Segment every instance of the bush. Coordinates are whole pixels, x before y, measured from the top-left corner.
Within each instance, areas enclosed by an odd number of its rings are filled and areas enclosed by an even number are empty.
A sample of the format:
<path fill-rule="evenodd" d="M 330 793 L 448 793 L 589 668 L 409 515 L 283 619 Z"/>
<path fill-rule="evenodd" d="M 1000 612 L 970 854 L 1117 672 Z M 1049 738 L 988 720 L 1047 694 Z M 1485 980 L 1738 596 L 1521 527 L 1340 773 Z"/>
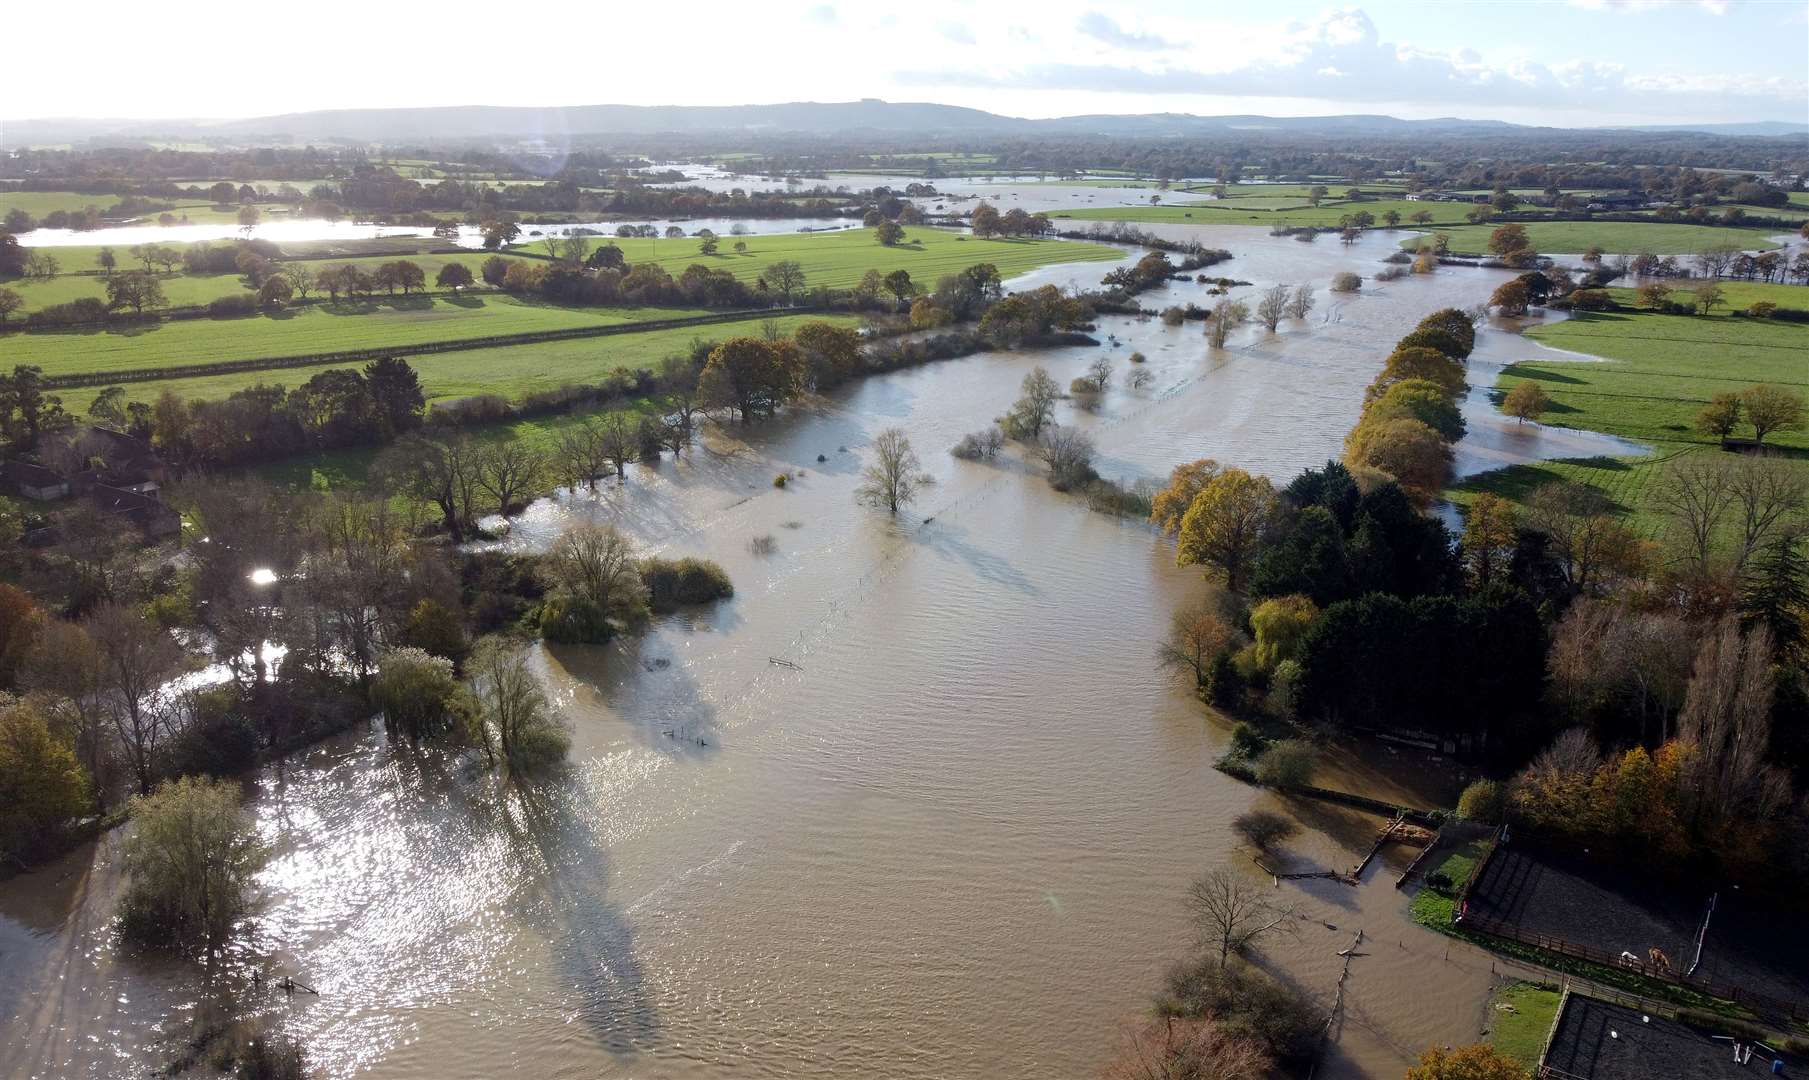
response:
<path fill-rule="evenodd" d="M 1332 278 L 1331 290 L 1335 292 L 1356 292 L 1360 290 L 1362 279 L 1359 275 L 1351 272 L 1340 272 Z"/>
<path fill-rule="evenodd" d="M 1600 289 L 1579 289 L 1569 296 L 1570 303 L 1575 309 L 1587 311 L 1601 311 L 1613 309 L 1617 306 L 1608 293 Z"/>
<path fill-rule="evenodd" d="M 1259 851 L 1268 851 L 1297 832 L 1298 828 L 1294 822 L 1279 814 L 1269 811 L 1257 810 L 1240 815 L 1232 821 L 1232 829 Z"/>
<path fill-rule="evenodd" d="M 658 613 L 667 613 L 681 606 L 707 603 L 732 596 L 734 591 L 730 579 L 721 566 L 712 561 L 694 558 L 671 560 L 650 557 L 641 564 L 641 576 L 647 588 L 651 609 Z"/>
<path fill-rule="evenodd" d="M 141 946 L 187 952 L 221 945 L 251 905 L 253 878 L 266 857 L 249 816 L 240 804 L 240 787 L 229 781 L 189 777 L 165 783 L 152 795 L 133 798 L 134 830 L 122 845 L 128 885 L 121 903 L 121 932 Z"/>
<path fill-rule="evenodd" d="M 1171 327 L 1182 325 L 1186 317 L 1183 309 L 1177 306 L 1171 306 L 1163 311 L 1161 317 L 1164 324 Z"/>
<path fill-rule="evenodd" d="M 1408 276 L 1409 272 L 1406 268 L 1399 266 L 1388 266 L 1374 273 L 1373 280 L 1380 282 L 1391 282 Z"/>
<path fill-rule="evenodd" d="M 194 776 L 227 777 L 246 771 L 256 764 L 261 738 L 258 728 L 239 707 L 236 690 L 229 686 L 220 686 L 198 694 L 195 700 L 195 712 L 189 723 L 170 744 L 161 769 L 169 777 Z"/>
<path fill-rule="evenodd" d="M 1282 790 L 1293 790 L 1310 785 L 1315 767 L 1315 754 L 1311 747 L 1299 740 L 1290 739 L 1273 743 L 1255 762 L 1255 773 L 1259 783 Z"/>
<path fill-rule="evenodd" d="M 450 660 L 456 665 L 469 654 L 469 645 L 462 619 L 458 613 L 430 598 L 423 598 L 411 610 L 403 630 L 401 643 Z"/>
<path fill-rule="evenodd" d="M 1252 760 L 1260 756 L 1270 745 L 1270 741 L 1247 722 L 1238 722 L 1232 730 L 1230 752 L 1238 756 Z"/>
<path fill-rule="evenodd" d="M 1128 363 L 1133 364 L 1141 364 L 1145 363 L 1147 359 L 1143 353 L 1134 350 L 1128 357 Z"/>
<path fill-rule="evenodd" d="M 208 303 L 207 312 L 210 317 L 219 318 L 230 318 L 257 314 L 261 309 L 261 302 L 258 294 L 249 292 L 221 297 Z"/>
<path fill-rule="evenodd" d="M 405 647 L 388 651 L 380 657 L 377 675 L 372 681 L 370 694 L 371 704 L 383 712 L 386 726 L 392 735 L 399 734 L 411 740 L 438 737 L 463 728 L 468 709 L 464 704 L 464 691 L 455 675 L 453 662 L 445 657 L 434 655 L 420 648 Z"/>
<path fill-rule="evenodd" d="M 1749 306 L 1746 313 L 1750 316 L 1760 318 L 1771 318 L 1778 309 L 1778 304 L 1768 301 L 1758 301 Z"/>
<path fill-rule="evenodd" d="M 772 483 L 774 488 L 782 489 L 786 487 L 788 479 L 786 474 L 781 473 L 775 476 Z"/>
<path fill-rule="evenodd" d="M 995 425 L 984 430 L 967 434 L 950 450 L 951 454 L 960 459 L 969 460 L 992 459 L 1003 446 L 1005 441 L 1004 432 Z"/>
<path fill-rule="evenodd" d="M 1465 820 L 1494 825 L 1502 823 L 1507 804 L 1507 791 L 1502 785 L 1493 780 L 1483 779 L 1474 782 L 1467 786 L 1460 797 L 1457 808 L 1458 816 Z"/>
<path fill-rule="evenodd" d="M 605 644 L 612 638 L 615 631 L 605 611 L 593 601 L 563 593 L 547 597 L 539 607 L 537 620 L 540 631 L 550 641 L 558 643 L 591 644 Z"/>
<path fill-rule="evenodd" d="M 1315 1051 L 1323 1018 L 1306 998 L 1244 961 L 1234 959 L 1223 964 L 1211 955 L 1176 965 L 1168 974 L 1166 992 L 1158 999 L 1157 1012 L 1171 1017 L 1212 1017 L 1230 1031 L 1260 1040 L 1277 1058 L 1298 1062 L 1308 1060 Z"/>

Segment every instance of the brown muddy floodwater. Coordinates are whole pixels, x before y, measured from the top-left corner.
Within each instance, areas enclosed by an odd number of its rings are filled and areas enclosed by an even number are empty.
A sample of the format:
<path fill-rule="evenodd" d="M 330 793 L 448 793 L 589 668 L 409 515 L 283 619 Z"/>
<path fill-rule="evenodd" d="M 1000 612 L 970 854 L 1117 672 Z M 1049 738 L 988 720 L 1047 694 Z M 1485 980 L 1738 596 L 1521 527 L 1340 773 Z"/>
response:
<path fill-rule="evenodd" d="M 327 1077 L 721 1077 L 725 1076 L 1074 1077 L 1092 1075 L 1112 1051 L 1115 1024 L 1145 1008 L 1166 964 L 1188 949 L 1182 890 L 1199 872 L 1236 856 L 1228 821 L 1251 806 L 1274 805 L 1304 822 L 1295 857 L 1326 869 L 1353 864 L 1379 823 L 1356 811 L 1284 802 L 1213 771 L 1227 733 L 1152 663 L 1171 611 L 1200 588 L 1198 571 L 1174 567 L 1171 544 L 1142 525 L 1091 514 L 1019 461 L 959 463 L 946 448 L 1005 409 L 1029 368 L 1044 364 L 1065 385 L 1101 348 L 979 355 L 867 380 L 771 423 L 723 432 L 687 456 L 531 509 L 505 543 L 538 547 L 578 517 L 616 522 L 653 550 L 718 559 L 737 583 L 733 602 L 657 622 L 644 638 L 605 648 L 550 647 L 537 655 L 574 736 L 571 776 L 532 796 L 500 794 L 444 757 L 389 746 L 378 731 L 358 730 L 257 774 L 249 798 L 277 855 L 264 877 L 268 901 L 245 945 L 211 976 L 301 1035 Z M 1176 462 L 1208 455 L 1282 479 L 1335 455 L 1390 344 L 1430 309 L 1486 298 L 1500 274 L 1459 268 L 1334 299 L 1324 286 L 1339 269 L 1371 273 L 1394 239 L 1308 245 L 1243 229 L 1197 230 L 1240 256 L 1212 274 L 1316 284 L 1321 301 L 1310 319 L 1210 356 L 1198 327 L 1109 318 L 1110 355 L 1147 354 L 1153 386 L 1110 391 L 1096 414 L 1064 406 L 1061 420 L 1093 431 L 1107 477 L 1159 476 Z M 143 1076 L 162 1060 L 209 978 L 197 969 L 122 955 L 109 930 L 119 885 L 116 835 L 0 891 L 0 1075 L 27 1077 Z M 1357 889 L 1320 881 L 1281 886 L 1303 912 L 1296 934 L 1264 948 L 1270 967 L 1328 1006 L 1350 936 L 1367 930 L 1323 1076 L 1394 1077 L 1424 1046 L 1474 1040 L 1494 974 L 1487 956 L 1414 928 L 1392 883 L 1405 853 L 1395 852 Z M 853 503 L 862 455 L 876 432 L 903 426 L 936 481 L 898 522 Z M 1500 423 L 1477 392 L 1462 458 L 1467 469 L 1543 456 L 1626 451 L 1623 443 Z M 1378 757 L 1328 764 L 1327 782 L 1412 801 L 1449 799 L 1453 777 Z M 1472 379 L 1487 386 L 1500 362 L 1539 348 L 1494 330 L 1482 335 Z M 317 987 L 319 998 L 251 992 L 253 968 Z M 1098 265 L 1045 270 L 1022 281 L 1098 280 Z M 1205 298 L 1203 286 L 1177 284 L 1147 304 Z M 748 542 L 771 535 L 776 552 L 755 556 Z"/>

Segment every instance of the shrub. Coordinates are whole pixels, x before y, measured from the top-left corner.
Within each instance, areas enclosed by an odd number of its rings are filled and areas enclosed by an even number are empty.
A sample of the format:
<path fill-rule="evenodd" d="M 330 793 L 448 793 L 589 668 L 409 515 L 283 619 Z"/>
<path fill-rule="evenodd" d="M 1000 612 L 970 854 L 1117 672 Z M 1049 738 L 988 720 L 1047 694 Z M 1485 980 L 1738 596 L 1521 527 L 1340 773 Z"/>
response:
<path fill-rule="evenodd" d="M 1351 272 L 1340 272 L 1332 278 L 1331 290 L 1335 292 L 1356 292 L 1360 290 L 1362 279 L 1359 275 Z"/>
<path fill-rule="evenodd" d="M 561 643 L 583 643 L 600 644 L 607 643 L 614 634 L 614 629 L 605 611 L 593 601 L 563 593 L 547 597 L 539 607 L 537 620 L 540 631 L 550 641 Z"/>
<path fill-rule="evenodd" d="M 261 308 L 261 302 L 258 294 L 249 292 L 217 298 L 207 304 L 208 316 L 216 318 L 228 318 L 257 314 Z"/>
<path fill-rule="evenodd" d="M 774 488 L 782 489 L 786 487 L 788 478 L 786 474 L 781 473 L 775 476 L 772 483 Z"/>
<path fill-rule="evenodd" d="M 770 533 L 749 539 L 748 546 L 749 552 L 757 556 L 769 556 L 775 553 L 777 549 L 776 540 Z"/>
<path fill-rule="evenodd" d="M 1751 317 L 1766 318 L 1772 317 L 1778 309 L 1778 304 L 1768 301 L 1758 301 L 1749 306 L 1747 313 Z"/>
<path fill-rule="evenodd" d="M 1298 828 L 1294 822 L 1279 814 L 1270 811 L 1256 810 L 1240 815 L 1232 821 L 1232 829 L 1259 851 L 1268 851 L 1297 832 Z"/>
<path fill-rule="evenodd" d="M 1579 289 L 1569 297 L 1572 306 L 1578 310 L 1593 311 L 1609 310 L 1617 306 L 1606 291 L 1599 289 Z"/>
<path fill-rule="evenodd" d="M 1238 722 L 1232 730 L 1230 752 L 1238 756 L 1250 759 L 1258 758 L 1269 745 L 1270 741 L 1247 722 Z"/>
<path fill-rule="evenodd" d="M 164 783 L 153 795 L 133 798 L 134 831 L 122 845 L 128 885 L 121 903 L 121 931 L 130 939 L 146 947 L 185 951 L 221 945 L 251 905 L 253 878 L 266 857 L 249 816 L 240 804 L 240 789 L 233 782 L 191 777 Z"/>
<path fill-rule="evenodd" d="M 191 776 L 226 777 L 246 771 L 256 764 L 261 738 L 257 726 L 239 707 L 236 691 L 231 686 L 221 686 L 197 694 L 194 700 L 194 713 L 187 725 L 170 744 L 163 762 L 163 772 L 170 777 Z"/>
<path fill-rule="evenodd" d="M 1133 351 L 1128 358 L 1129 364 L 1142 364 L 1146 362 L 1146 358 L 1144 354 L 1138 351 Z"/>
<path fill-rule="evenodd" d="M 1315 755 L 1311 747 L 1299 740 L 1288 739 L 1273 743 L 1255 762 L 1255 773 L 1259 783 L 1282 790 L 1292 790 L 1307 786 L 1311 783 L 1315 766 Z"/>
<path fill-rule="evenodd" d="M 1185 319 L 1185 314 L 1182 308 L 1175 306 L 1171 306 L 1162 312 L 1161 318 L 1164 324 L 1171 327 L 1182 325 Z"/>
<path fill-rule="evenodd" d="M 1004 445 L 1005 437 L 1000 428 L 995 425 L 984 430 L 967 434 L 950 451 L 953 456 L 965 460 L 992 459 Z"/>
<path fill-rule="evenodd" d="M 415 647 L 404 647 L 386 652 L 379 660 L 378 671 L 371 685 L 370 697 L 372 705 L 383 712 L 386 726 L 392 735 L 399 734 L 411 740 L 436 737 L 461 729 L 466 712 L 463 689 L 455 676 L 453 661 Z"/>
<path fill-rule="evenodd" d="M 234 1063 L 234 1080 L 305 1080 L 308 1075 L 305 1051 L 301 1043 L 285 1033 L 272 1034 L 260 1031 L 249 1038 L 239 1052 Z"/>
<path fill-rule="evenodd" d="M 1467 786 L 1460 797 L 1457 808 L 1458 816 L 1466 820 L 1487 824 L 1500 824 L 1506 811 L 1507 793 L 1502 785 L 1493 780 L 1483 779 L 1474 782 Z"/>
<path fill-rule="evenodd" d="M 430 598 L 423 598 L 411 610 L 402 633 L 402 643 L 434 655 L 447 658 L 457 665 L 469 654 L 469 645 L 462 619 L 458 613 Z"/>
<path fill-rule="evenodd" d="M 721 566 L 712 561 L 688 557 L 677 560 L 650 558 L 642 562 L 641 569 L 642 578 L 647 588 L 650 606 L 654 612 L 663 613 L 673 611 L 680 606 L 707 603 L 732 596 L 734 591 L 728 576 Z"/>
<path fill-rule="evenodd" d="M 1178 1017 L 1211 1017 L 1232 1032 L 1258 1039 L 1278 1058 L 1304 1062 L 1314 1053 L 1323 1019 L 1307 999 L 1246 962 L 1236 959 L 1221 964 L 1215 956 L 1202 956 L 1170 969 L 1165 990 L 1156 1007 L 1160 1014 Z"/>
<path fill-rule="evenodd" d="M 1409 272 L 1406 268 L 1398 266 L 1387 266 L 1376 272 L 1373 276 L 1373 280 L 1380 282 L 1391 282 L 1408 276 Z"/>

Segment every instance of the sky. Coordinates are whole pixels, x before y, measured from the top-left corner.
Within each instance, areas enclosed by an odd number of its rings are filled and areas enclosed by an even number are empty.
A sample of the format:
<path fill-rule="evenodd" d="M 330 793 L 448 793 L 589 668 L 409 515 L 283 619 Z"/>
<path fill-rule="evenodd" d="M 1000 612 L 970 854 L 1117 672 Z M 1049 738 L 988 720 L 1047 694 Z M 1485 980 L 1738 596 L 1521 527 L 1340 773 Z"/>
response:
<path fill-rule="evenodd" d="M 878 98 L 964 105 L 1017 116 L 1158 112 L 1288 115 L 1383 113 L 1412 118 L 1450 116 L 1563 126 L 1809 120 L 1809 0 L 1374 0 L 1351 8 L 1282 0 L 1142 0 L 1136 3 L 1051 0 L 915 0 L 911 3 L 692 0 L 684 5 L 541 0 L 516 27 L 496 0 L 437 0 L 427 5 L 384 0 L 326 14 L 279 4 L 243 5 L 214 17 L 172 17 L 166 30 L 140 1 L 92 0 L 81 7 L 82 32 L 71 37 L 69 9 L 42 3 L 7 4 L 9 92 L 0 96 L 0 119 L 43 117 L 189 118 L 258 116 L 318 109 L 447 105 L 733 104 Z"/>

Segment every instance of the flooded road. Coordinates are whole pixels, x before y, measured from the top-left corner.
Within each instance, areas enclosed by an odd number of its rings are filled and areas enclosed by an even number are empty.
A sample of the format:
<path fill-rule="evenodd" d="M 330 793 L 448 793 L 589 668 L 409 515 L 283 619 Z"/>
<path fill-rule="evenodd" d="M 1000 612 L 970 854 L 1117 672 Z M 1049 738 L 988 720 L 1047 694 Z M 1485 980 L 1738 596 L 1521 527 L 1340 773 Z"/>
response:
<path fill-rule="evenodd" d="M 732 602 L 656 621 L 645 637 L 604 648 L 551 647 L 536 655 L 573 734 L 571 775 L 535 794 L 501 793 L 441 755 L 389 746 L 379 731 L 358 730 L 257 774 L 249 796 L 276 857 L 263 877 L 268 901 L 252 935 L 213 976 L 302 1035 L 325 1076 L 723 1077 L 727 1076 L 1070 1077 L 1092 1075 L 1113 1050 L 1116 1023 L 1139 1013 L 1190 939 L 1181 897 L 1190 879 L 1237 856 L 1228 822 L 1252 806 L 1280 809 L 1304 823 L 1295 857 L 1325 869 L 1354 865 L 1381 822 L 1357 811 L 1281 800 L 1212 770 L 1228 732 L 1153 664 L 1170 615 L 1202 586 L 1149 527 L 1090 513 L 1013 455 L 992 464 L 955 461 L 946 449 L 1008 408 L 1028 370 L 1042 364 L 1064 385 L 1103 350 L 1121 363 L 1096 413 L 1064 404 L 1057 419 L 1092 431 L 1106 477 L 1162 476 L 1176 462 L 1207 455 L 1282 479 L 1336 455 L 1390 345 L 1428 311 L 1486 297 L 1500 272 L 1454 268 L 1336 298 L 1324 290 L 1335 271 L 1373 272 L 1393 242 L 1383 233 L 1351 248 L 1204 227 L 1187 233 L 1239 253 L 1211 274 L 1317 285 L 1320 306 L 1276 335 L 1250 329 L 1213 355 L 1195 324 L 1117 317 L 1100 322 L 1101 347 L 977 355 L 865 380 L 769 423 L 725 429 L 686 456 L 529 509 L 503 544 L 540 548 L 572 519 L 612 521 L 651 551 L 719 560 L 737 585 Z M 119 887 L 116 836 L 0 889 L 0 1075 L 142 1076 L 169 1054 L 164 1034 L 202 995 L 201 971 L 121 956 L 107 925 Z M 1408 852 L 1390 852 L 1360 889 L 1316 881 L 1282 886 L 1304 917 L 1264 953 L 1277 972 L 1329 1006 L 1344 947 L 1359 927 L 1377 944 L 1356 965 L 1324 1076 L 1395 1077 L 1424 1046 L 1474 1040 L 1494 973 L 1481 953 L 1410 926 L 1392 882 Z M 886 427 L 904 427 L 934 481 L 897 521 L 852 499 L 867 444 Z M 1530 455 L 1614 452 L 1577 434 L 1499 423 L 1473 392 L 1462 460 L 1471 468 Z M 1386 755 L 1328 763 L 1320 782 L 1412 803 L 1449 803 L 1454 778 L 1393 765 Z M 1540 351 L 1502 331 L 1482 332 L 1471 381 L 1488 386 L 1499 363 Z M 319 998 L 250 992 L 253 967 L 319 988 Z M 1151 307 L 1207 298 L 1204 285 L 1176 283 L 1142 298 Z M 1098 267 L 1046 268 L 1014 285 L 1097 278 Z M 1152 386 L 1124 388 L 1130 351 L 1147 355 Z"/>

